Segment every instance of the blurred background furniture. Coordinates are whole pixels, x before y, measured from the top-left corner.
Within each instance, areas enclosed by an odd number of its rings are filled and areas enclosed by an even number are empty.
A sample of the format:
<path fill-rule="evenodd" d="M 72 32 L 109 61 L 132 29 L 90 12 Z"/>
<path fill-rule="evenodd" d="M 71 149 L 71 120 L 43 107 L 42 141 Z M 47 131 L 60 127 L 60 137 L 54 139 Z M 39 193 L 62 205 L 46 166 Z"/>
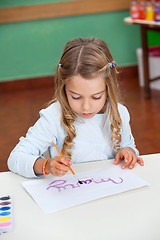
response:
<path fill-rule="evenodd" d="M 145 98 L 149 98 L 151 97 L 150 86 L 150 82 L 153 81 L 158 80 L 160 77 L 160 76 L 152 79 L 150 79 L 149 75 L 149 71 L 148 54 L 148 49 L 147 32 L 150 31 L 156 31 L 160 32 L 160 22 L 151 21 L 139 20 L 132 20 L 131 17 L 126 17 L 128 18 L 124 18 L 124 22 L 127 24 L 136 24 L 140 25 L 141 31 L 141 37 L 143 53 L 143 65 L 144 75 L 145 85 L 144 83 L 145 91 Z"/>

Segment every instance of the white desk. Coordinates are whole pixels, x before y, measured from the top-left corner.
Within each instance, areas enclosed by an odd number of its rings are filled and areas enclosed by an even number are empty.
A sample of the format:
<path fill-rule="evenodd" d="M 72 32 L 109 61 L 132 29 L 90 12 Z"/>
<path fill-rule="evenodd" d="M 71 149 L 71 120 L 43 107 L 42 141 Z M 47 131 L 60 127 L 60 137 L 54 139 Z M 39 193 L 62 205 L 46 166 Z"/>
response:
<path fill-rule="evenodd" d="M 13 231 L 2 235 L 0 239 L 5 240 L 29 240 L 27 239 L 45 240 L 96 240 L 160 240 L 160 154 L 150 155 L 142 156 L 144 160 L 145 166 L 141 167 L 137 164 L 133 170 L 131 171 L 151 184 L 151 186 L 138 189 L 109 197 L 104 198 L 55 213 L 49 215 L 45 215 L 32 199 L 22 186 L 21 182 L 26 180 L 26 179 L 15 174 L 8 172 L 0 173 L 0 195 L 4 195 L 8 194 L 12 196 L 13 200 Z M 109 166 L 114 163 L 112 160 L 106 161 L 80 164 L 74 165 L 73 168 L 77 171 L 86 171 L 98 167 Z"/>

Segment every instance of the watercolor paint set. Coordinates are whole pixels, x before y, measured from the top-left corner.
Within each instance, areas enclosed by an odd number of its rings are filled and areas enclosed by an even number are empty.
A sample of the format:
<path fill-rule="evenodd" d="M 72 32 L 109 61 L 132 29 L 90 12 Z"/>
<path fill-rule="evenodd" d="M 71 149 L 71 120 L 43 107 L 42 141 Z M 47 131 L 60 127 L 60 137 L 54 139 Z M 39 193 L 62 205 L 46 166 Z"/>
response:
<path fill-rule="evenodd" d="M 7 196 L 0 196 L 0 236 L 3 232 L 4 233 L 12 231 L 12 201 L 11 197 L 6 195 Z"/>

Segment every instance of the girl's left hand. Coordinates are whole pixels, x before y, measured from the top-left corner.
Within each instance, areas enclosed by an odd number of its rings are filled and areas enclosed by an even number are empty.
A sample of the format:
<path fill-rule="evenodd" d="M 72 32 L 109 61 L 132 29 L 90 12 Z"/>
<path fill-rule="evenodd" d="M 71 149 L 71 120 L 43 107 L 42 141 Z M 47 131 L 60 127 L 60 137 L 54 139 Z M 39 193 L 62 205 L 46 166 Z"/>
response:
<path fill-rule="evenodd" d="M 116 165 L 118 164 L 120 160 L 124 160 L 124 165 L 123 163 L 122 167 L 124 170 L 128 165 L 129 169 L 132 169 L 136 163 L 137 162 L 142 166 L 144 166 L 144 163 L 142 158 L 137 156 L 135 152 L 132 148 L 126 147 L 122 149 L 116 154 L 116 155 L 114 163 Z"/>

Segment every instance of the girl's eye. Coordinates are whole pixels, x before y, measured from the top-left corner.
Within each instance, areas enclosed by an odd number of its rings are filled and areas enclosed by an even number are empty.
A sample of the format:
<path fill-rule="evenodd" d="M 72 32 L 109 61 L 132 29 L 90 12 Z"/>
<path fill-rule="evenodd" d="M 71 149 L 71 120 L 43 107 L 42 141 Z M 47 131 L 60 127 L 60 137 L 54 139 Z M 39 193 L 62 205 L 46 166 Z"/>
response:
<path fill-rule="evenodd" d="M 95 100 L 97 100 L 101 99 L 102 96 L 98 97 L 91 97 Z"/>
<path fill-rule="evenodd" d="M 77 100 L 81 98 L 82 97 L 76 97 L 72 96 L 72 99 Z"/>
<path fill-rule="evenodd" d="M 78 97 L 72 96 L 71 95 L 72 99 L 77 100 L 81 99 L 81 96 L 76 96 Z M 102 96 L 98 96 L 100 97 L 92 97 L 92 99 L 97 100 L 101 99 Z"/>

